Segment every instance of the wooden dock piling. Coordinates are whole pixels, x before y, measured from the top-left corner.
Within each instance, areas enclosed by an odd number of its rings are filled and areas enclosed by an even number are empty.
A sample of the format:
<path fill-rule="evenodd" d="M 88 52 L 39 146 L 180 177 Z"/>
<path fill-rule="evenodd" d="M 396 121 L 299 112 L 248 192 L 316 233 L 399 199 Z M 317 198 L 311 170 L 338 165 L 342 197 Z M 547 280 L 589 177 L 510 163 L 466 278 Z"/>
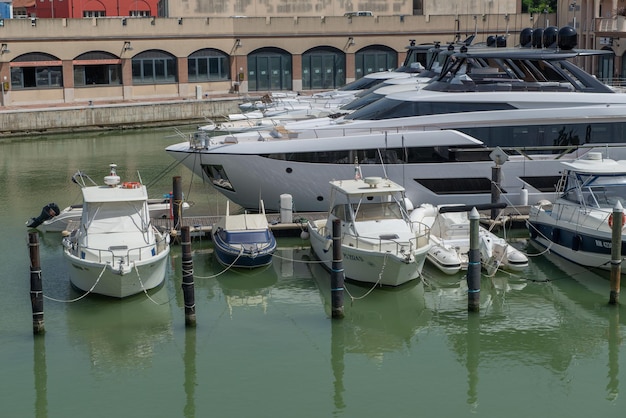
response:
<path fill-rule="evenodd" d="M 191 249 L 190 231 L 189 226 L 183 226 L 181 229 L 182 240 L 181 244 L 182 248 L 182 287 L 184 300 L 185 314 L 185 322 L 186 326 L 195 326 L 196 322 L 195 305 L 195 298 L 193 264 Z"/>
<path fill-rule="evenodd" d="M 171 204 L 171 208 L 173 221 L 173 230 L 180 230 L 181 226 L 182 210 L 183 199 L 182 192 L 182 181 L 181 176 L 174 176 L 173 179 L 173 185 L 172 192 L 173 196 Z"/>
<path fill-rule="evenodd" d="M 44 321 L 44 310 L 41 268 L 40 263 L 39 248 L 38 233 L 32 230 L 29 234 L 30 271 L 30 292 L 32 312 L 33 329 L 34 334 L 42 334 L 45 332 Z"/>
<path fill-rule="evenodd" d="M 612 225 L 612 236 L 611 259 L 610 286 L 610 295 L 609 304 L 615 305 L 619 303 L 619 299 L 621 275 L 621 265 L 622 229 L 624 225 L 624 211 L 620 202 L 618 201 L 611 215 L 613 220 Z"/>
<path fill-rule="evenodd" d="M 493 206 L 490 213 L 490 219 L 495 220 L 498 215 L 498 208 L 497 204 L 499 203 L 501 195 L 500 186 L 501 188 L 501 166 L 497 163 L 492 169 L 491 197 L 491 203 Z"/>
<path fill-rule="evenodd" d="M 332 318 L 344 318 L 344 279 L 345 281 L 341 248 L 341 224 L 339 219 L 334 219 L 332 226 L 333 256 L 331 278 L 331 302 Z"/>
<path fill-rule="evenodd" d="M 468 311 L 473 312 L 478 312 L 480 309 L 480 286 L 481 266 L 479 244 L 479 222 L 480 216 L 476 208 L 473 208 L 469 214 L 470 226 L 470 244 L 467 274 L 468 296 Z"/>

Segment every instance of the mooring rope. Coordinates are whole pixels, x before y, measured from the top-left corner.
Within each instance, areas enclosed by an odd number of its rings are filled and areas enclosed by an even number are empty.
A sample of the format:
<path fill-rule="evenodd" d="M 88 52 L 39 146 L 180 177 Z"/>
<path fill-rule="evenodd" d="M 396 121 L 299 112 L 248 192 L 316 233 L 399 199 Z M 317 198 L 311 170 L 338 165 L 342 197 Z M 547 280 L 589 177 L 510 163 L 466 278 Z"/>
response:
<path fill-rule="evenodd" d="M 146 289 L 140 276 L 140 274 L 136 264 L 133 264 L 133 266 L 137 275 L 140 285 L 144 293 L 148 299 L 156 305 L 161 306 L 170 303 L 173 298 L 174 300 L 175 295 L 170 298 L 164 302 L 161 303 L 154 300 L 148 293 L 147 289 Z"/>
<path fill-rule="evenodd" d="M 220 272 L 214 275 L 208 276 L 192 276 L 195 278 L 202 279 L 209 279 L 217 277 L 229 270 L 231 269 L 241 256 L 243 254 L 244 250 L 242 247 L 239 253 L 233 262 L 223 270 Z M 188 270 L 186 273 L 190 273 L 193 275 L 193 271 L 189 272 Z"/>
<path fill-rule="evenodd" d="M 82 299 L 92 292 L 93 290 L 97 285 L 102 276 L 106 270 L 107 266 L 109 265 L 104 265 L 104 266 L 98 277 L 96 281 L 90 289 L 85 293 L 79 297 L 71 300 L 63 300 L 57 299 L 44 295 L 44 299 L 45 298 L 52 301 L 64 303 L 72 303 L 78 301 Z"/>
<path fill-rule="evenodd" d="M 378 286 L 382 279 L 382 276 L 386 266 L 387 258 L 388 254 L 386 253 L 385 253 L 382 267 L 377 280 L 371 288 L 363 295 L 359 297 L 355 297 L 349 292 L 348 288 L 344 286 L 344 289 L 349 296 L 350 296 L 352 304 L 355 300 L 358 300 L 363 299 L 367 296 Z"/>

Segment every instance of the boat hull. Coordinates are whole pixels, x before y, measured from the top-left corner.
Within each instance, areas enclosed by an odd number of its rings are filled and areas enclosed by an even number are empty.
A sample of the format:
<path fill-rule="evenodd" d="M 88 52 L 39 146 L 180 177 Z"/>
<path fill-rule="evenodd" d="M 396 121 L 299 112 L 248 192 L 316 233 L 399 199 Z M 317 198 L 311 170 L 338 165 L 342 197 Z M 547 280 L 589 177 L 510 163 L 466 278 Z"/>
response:
<path fill-rule="evenodd" d="M 425 223 L 430 229 L 430 239 L 432 247 L 428 255 L 428 260 L 443 273 L 451 275 L 468 268 L 470 244 L 470 221 L 466 212 L 467 207 L 463 205 L 444 206 L 439 208 L 430 204 L 422 204 L 411 213 L 411 220 Z M 477 247 L 480 254 L 481 267 L 489 274 L 493 274 L 498 268 L 518 272 L 522 271 L 528 267 L 528 258 L 519 250 L 515 248 L 503 238 L 499 237 L 485 228 L 479 225 Z"/>
<path fill-rule="evenodd" d="M 539 207 L 531 207 L 528 223 L 531 242 L 540 248 L 545 249 L 569 261 L 583 266 L 607 270 L 611 270 L 611 250 L 612 242 L 611 231 L 608 226 L 592 228 L 586 228 L 579 225 L 575 227 L 562 222 L 558 222 L 550 216 L 549 212 Z M 626 236 L 622 235 L 622 243 L 621 254 L 626 254 Z M 626 273 L 626 261 L 622 260 L 621 265 L 622 273 Z"/>
<path fill-rule="evenodd" d="M 390 252 L 381 252 L 357 248 L 349 245 L 342 245 L 341 251 L 343 268 L 346 279 L 359 282 L 368 283 L 384 286 L 398 286 L 420 277 L 430 245 L 420 247 L 409 255 Z M 333 254 L 332 240 L 324 234 L 326 221 L 309 222 L 309 230 L 311 246 L 314 253 L 327 269 L 332 270 Z"/>
<path fill-rule="evenodd" d="M 82 291 L 118 298 L 123 298 L 158 287 L 164 282 L 170 248 L 166 246 L 163 250 L 154 256 L 147 259 L 134 261 L 122 271 L 110 263 L 104 263 L 93 260 L 82 259 L 72 254 L 68 248 L 64 252 L 64 256 L 69 266 L 69 276 L 71 284 Z"/>
<path fill-rule="evenodd" d="M 327 210 L 329 196 L 328 181 L 339 178 L 350 178 L 354 176 L 354 166 L 347 164 L 314 164 L 292 161 L 274 160 L 261 155 L 221 154 L 216 150 L 209 152 L 197 151 L 196 158 L 187 158 L 192 151 L 178 152 L 168 149 L 169 153 L 234 203 L 248 209 L 255 209 L 258 205 L 258 192 L 262 191 L 267 210 L 280 211 L 280 195 L 291 194 L 294 206 L 300 212 L 314 211 L 319 212 Z M 384 172 L 392 181 L 405 185 L 407 197 L 414 202 L 427 202 L 437 205 L 464 203 L 468 205 L 480 205 L 491 201 L 491 191 L 475 192 L 436 193 L 414 179 L 438 181 L 444 179 L 453 182 L 457 178 L 490 178 L 493 161 L 478 161 L 473 163 L 455 162 L 386 165 L 374 164 L 360 166 L 363 176 L 379 176 Z M 524 179 L 531 173 L 536 178 L 558 178 L 561 167 L 559 160 L 525 160 L 512 158 L 507 163 L 501 166 L 503 182 L 501 188 L 507 191 L 507 199 L 513 204 L 525 204 L 553 197 L 553 190 L 544 191 L 530 187 Z M 227 182 L 209 178 L 203 167 L 221 167 L 228 177 Z"/>
<path fill-rule="evenodd" d="M 216 257 L 221 264 L 227 267 L 250 268 L 262 267 L 271 264 L 273 257 L 273 250 L 258 252 L 252 252 L 248 251 L 240 252 L 236 248 L 220 246 L 216 245 L 214 249 L 215 251 Z"/>
<path fill-rule="evenodd" d="M 272 234 L 270 234 L 271 240 L 265 243 L 246 245 L 232 245 L 222 240 L 218 234 L 213 234 L 214 250 L 216 257 L 221 264 L 227 267 L 250 268 L 262 267 L 268 265 L 272 262 L 273 257 L 277 244 Z"/>
<path fill-rule="evenodd" d="M 445 274 L 452 275 L 459 273 L 463 269 L 467 269 L 467 257 L 462 258 L 459 254 L 456 249 L 440 244 L 433 244 L 427 255 L 427 260 L 438 269 Z M 435 242 L 431 237 L 431 243 Z"/>

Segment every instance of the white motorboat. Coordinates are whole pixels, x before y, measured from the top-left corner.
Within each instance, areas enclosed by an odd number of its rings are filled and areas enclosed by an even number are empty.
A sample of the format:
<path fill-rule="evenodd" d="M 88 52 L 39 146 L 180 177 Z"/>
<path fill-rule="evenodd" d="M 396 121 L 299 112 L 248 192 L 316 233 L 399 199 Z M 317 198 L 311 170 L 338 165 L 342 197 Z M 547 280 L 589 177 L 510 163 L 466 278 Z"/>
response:
<path fill-rule="evenodd" d="M 439 54 L 450 54 L 448 71 L 443 71 L 440 78 L 417 91 L 393 94 L 323 126 L 298 130 L 286 129 L 210 138 L 212 143 L 180 143 L 168 147 L 167 151 L 232 201 L 247 209 L 256 207 L 260 193 L 268 210 L 279 211 L 280 194 L 291 194 L 297 211 L 322 211 L 326 208 L 329 191 L 323 186 L 331 179 L 350 178 L 355 158 L 360 162 L 365 176 L 385 175 L 405 187 L 410 200 L 438 205 L 462 202 L 469 205 L 483 204 L 490 201 L 492 161 L 489 156 L 497 148 L 506 153 L 508 160 L 502 167 L 502 199 L 510 204 L 523 204 L 549 198 L 560 175 L 561 161 L 572 161 L 588 152 L 608 149 L 612 158 L 626 159 L 626 94 L 617 93 L 567 60 L 577 56 L 593 54 L 589 51 L 512 48 L 472 48 L 462 52 L 443 51 Z M 470 63 L 479 61 L 490 64 L 473 73 L 472 81 L 461 81 Z M 455 135 L 454 130 L 468 135 Z M 187 158 L 191 152 L 196 158 Z"/>
<path fill-rule="evenodd" d="M 617 161 L 603 157 L 601 153 L 595 152 L 575 161 L 562 163 L 563 175 L 557 185 L 556 198 L 551 201 L 542 201 L 531 207 L 528 221 L 531 243 L 580 265 L 607 270 L 611 269 L 611 257 L 613 212 L 617 204 L 626 206 L 626 160 Z M 621 254 L 626 253 L 626 235 L 622 231 L 622 241 Z M 622 274 L 626 264 L 622 258 Z"/>
<path fill-rule="evenodd" d="M 67 231 L 71 222 L 79 222 L 82 215 L 83 207 L 82 203 L 66 207 L 60 211 L 58 215 L 52 217 L 35 227 L 43 232 L 60 232 Z M 172 217 L 171 208 L 171 202 L 169 198 L 165 197 L 162 199 L 148 199 L 148 204 L 149 214 L 151 218 L 167 219 Z M 181 206 L 183 211 L 190 207 L 189 202 L 183 202 Z"/>
<path fill-rule="evenodd" d="M 405 206 L 404 188 L 387 179 L 379 177 L 370 177 L 363 179 L 330 181 L 331 193 L 330 207 L 327 218 L 308 222 L 311 246 L 315 254 L 328 269 L 332 269 L 333 255 L 333 243 L 332 236 L 333 222 L 338 219 L 341 225 L 341 247 L 345 277 L 351 280 L 383 286 L 397 286 L 415 279 L 420 276 L 430 245 L 428 238 L 428 228 L 416 222 L 410 222 Z"/>
<path fill-rule="evenodd" d="M 146 187 L 139 182 L 121 182 L 116 172 L 116 164 L 111 164 L 109 175 L 104 177 L 104 185 L 82 187 L 83 201 L 83 210 L 79 227 L 63 238 L 64 257 L 69 267 L 70 282 L 82 291 L 120 298 L 158 287 L 164 281 L 169 251 L 169 235 L 162 234 L 151 223 L 148 207 L 148 197 Z"/>
<path fill-rule="evenodd" d="M 228 115 L 227 119 L 221 122 L 211 122 L 198 128 L 198 131 L 215 134 L 234 133 L 239 133 L 264 130 L 271 130 L 290 121 L 294 121 L 307 120 L 315 118 L 326 117 L 339 111 L 338 107 L 318 107 L 311 106 L 291 109 L 256 111 L 245 113 Z"/>
<path fill-rule="evenodd" d="M 427 225 L 430 229 L 430 239 L 432 246 L 428 253 L 427 260 L 444 273 L 452 275 L 462 270 L 467 270 L 469 260 L 470 240 L 470 221 L 467 213 L 473 208 L 463 205 L 437 206 L 429 204 L 422 204 L 411 212 L 410 219 Z M 497 269 L 501 269 L 518 272 L 528 267 L 528 258 L 524 253 L 513 246 L 505 239 L 496 235 L 482 226 L 479 226 L 479 241 L 478 245 L 481 264 L 488 274 L 493 274 Z"/>
<path fill-rule="evenodd" d="M 80 221 L 83 209 L 83 204 L 76 204 L 65 207 L 62 211 L 55 203 L 51 203 L 43 207 L 40 217 L 32 218 L 27 222 L 27 227 L 36 228 L 43 232 L 60 232 L 67 231 L 70 223 Z M 162 198 L 152 198 L 148 199 L 148 206 L 150 217 L 165 219 L 173 217 L 171 201 L 173 197 L 171 193 L 169 194 L 164 194 Z M 97 183 L 86 174 L 79 171 L 72 176 L 72 181 L 83 188 L 89 184 L 97 187 Z M 183 202 L 181 206 L 182 211 L 187 210 L 191 205 L 187 202 Z"/>

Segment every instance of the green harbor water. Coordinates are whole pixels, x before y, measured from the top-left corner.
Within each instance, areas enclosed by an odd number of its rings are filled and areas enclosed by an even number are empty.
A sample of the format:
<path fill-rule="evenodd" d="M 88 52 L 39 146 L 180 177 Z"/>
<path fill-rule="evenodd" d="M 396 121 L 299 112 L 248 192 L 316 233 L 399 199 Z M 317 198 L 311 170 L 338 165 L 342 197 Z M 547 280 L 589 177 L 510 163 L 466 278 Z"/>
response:
<path fill-rule="evenodd" d="M 480 313 L 468 315 L 466 285 L 463 276 L 443 276 L 427 266 L 422 279 L 396 289 L 377 289 L 347 284 L 344 319 L 330 319 L 330 275 L 314 259 L 306 239 L 280 237 L 278 251 L 270 267 L 251 271 L 224 271 L 207 240 L 197 237 L 192 241 L 197 327 L 186 328 L 181 283 L 181 248 L 174 245 L 165 284 L 158 290 L 119 301 L 91 295 L 69 303 L 83 294 L 70 286 L 58 233 L 39 234 L 44 295 L 45 335 L 33 336 L 26 220 L 39 214 L 43 205 L 55 201 L 61 208 L 80 201 L 80 189 L 69 180 L 78 169 L 100 182 L 110 163 L 116 163 L 123 180 L 136 180 L 137 170 L 154 198 L 171 191 L 173 176 L 181 176 L 186 198 L 195 203 L 186 214 L 220 215 L 225 201 L 182 166 L 175 167 L 163 148 L 181 140 L 169 129 L 0 140 L 0 224 L 4 239 L 0 240 L 0 365 L 0 416 L 9 418 L 132 417 L 402 417 L 622 417 L 626 409 L 626 354 L 623 337 L 626 333 L 625 295 L 620 306 L 610 306 L 608 274 L 584 269 L 554 258 L 532 257 L 527 272 L 482 277 Z M 531 252 L 518 230 L 515 246 Z"/>

